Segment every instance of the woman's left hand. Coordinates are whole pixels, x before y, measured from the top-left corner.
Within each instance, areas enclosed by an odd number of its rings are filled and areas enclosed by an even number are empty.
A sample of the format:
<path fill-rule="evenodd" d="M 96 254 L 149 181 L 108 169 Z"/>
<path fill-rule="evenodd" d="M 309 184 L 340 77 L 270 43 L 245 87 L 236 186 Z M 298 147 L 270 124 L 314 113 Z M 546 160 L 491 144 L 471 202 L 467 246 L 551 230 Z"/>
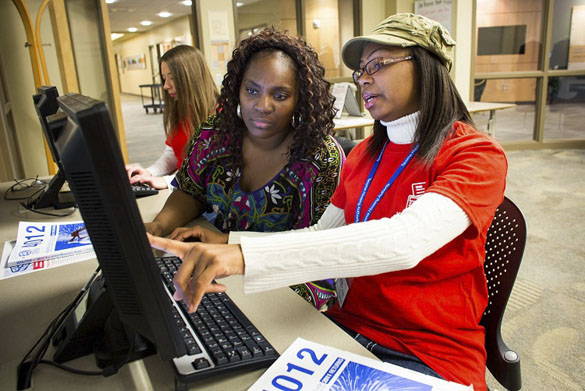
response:
<path fill-rule="evenodd" d="M 176 228 L 169 236 L 170 239 L 182 241 L 196 241 L 200 241 L 206 243 L 223 244 L 227 244 L 229 239 L 229 234 L 214 231 L 198 226 L 192 228 L 182 227 Z"/>
<path fill-rule="evenodd" d="M 204 294 L 210 292 L 223 292 L 227 289 L 224 284 L 214 283 L 215 279 L 237 274 L 243 276 L 245 269 L 244 260 L 240 245 L 226 245 L 195 243 L 187 243 L 154 236 L 147 234 L 148 238 L 152 247 L 175 255 L 182 259 L 183 263 L 173 278 L 176 289 L 174 296 L 175 300 L 183 300 L 188 307 L 188 312 L 195 312 Z"/>

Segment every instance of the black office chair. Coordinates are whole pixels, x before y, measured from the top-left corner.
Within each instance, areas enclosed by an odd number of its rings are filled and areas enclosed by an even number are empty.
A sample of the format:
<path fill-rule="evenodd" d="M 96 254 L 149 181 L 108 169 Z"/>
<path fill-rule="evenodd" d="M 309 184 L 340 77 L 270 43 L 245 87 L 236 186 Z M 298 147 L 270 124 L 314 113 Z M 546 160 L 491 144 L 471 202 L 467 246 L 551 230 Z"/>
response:
<path fill-rule="evenodd" d="M 344 137 L 339 137 L 335 136 L 335 138 L 342 148 L 346 156 L 347 156 L 352 149 L 357 145 L 357 142 L 348 138 Z"/>
<path fill-rule="evenodd" d="M 501 324 L 507 302 L 513 287 L 520 265 L 526 241 L 526 225 L 523 215 L 517 206 L 506 197 L 503 202 L 498 208 L 488 232 L 485 249 L 486 253 L 484 268 L 487 280 L 489 296 L 489 301 L 481 320 L 480 324 L 484 326 L 486 331 L 485 341 L 487 353 L 487 367 L 496 380 L 507 389 L 511 391 L 521 390 L 521 378 L 520 359 L 518 354 L 507 347 L 502 338 L 501 331 Z"/>

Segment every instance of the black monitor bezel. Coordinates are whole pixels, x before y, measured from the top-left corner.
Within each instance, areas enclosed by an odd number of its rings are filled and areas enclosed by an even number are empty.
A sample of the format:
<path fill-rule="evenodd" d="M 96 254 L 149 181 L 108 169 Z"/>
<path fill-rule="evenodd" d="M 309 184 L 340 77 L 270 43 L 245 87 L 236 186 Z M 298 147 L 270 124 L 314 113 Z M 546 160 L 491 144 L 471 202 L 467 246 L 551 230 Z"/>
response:
<path fill-rule="evenodd" d="M 136 331 L 156 345 L 160 358 L 167 360 L 187 354 L 172 317 L 170 299 L 163 285 L 130 184 L 127 177 L 119 145 L 110 116 L 105 103 L 79 94 L 67 94 L 58 98 L 58 104 L 64 115 L 48 116 L 48 126 L 55 140 L 56 149 L 90 236 L 115 308 L 122 323 Z"/>

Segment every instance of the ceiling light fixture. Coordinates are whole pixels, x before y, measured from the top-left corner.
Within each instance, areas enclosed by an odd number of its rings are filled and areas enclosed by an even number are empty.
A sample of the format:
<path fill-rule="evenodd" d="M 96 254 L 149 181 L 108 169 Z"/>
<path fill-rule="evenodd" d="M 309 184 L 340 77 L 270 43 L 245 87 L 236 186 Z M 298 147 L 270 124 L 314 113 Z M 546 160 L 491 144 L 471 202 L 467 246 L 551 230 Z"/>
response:
<path fill-rule="evenodd" d="M 124 36 L 124 34 L 122 33 L 111 33 L 111 40 L 113 41 Z"/>
<path fill-rule="evenodd" d="M 117 1 L 115 0 L 105 0 L 106 4 L 111 4 Z"/>
<path fill-rule="evenodd" d="M 236 2 L 236 6 L 239 7 L 243 6 L 245 4 L 242 2 Z"/>
<path fill-rule="evenodd" d="M 181 3 L 186 6 L 190 6 L 192 5 L 192 1 L 190 0 L 184 0 L 186 1 L 182 1 Z"/>
<path fill-rule="evenodd" d="M 138 29 L 134 27 L 131 27 L 127 29 L 129 32 L 137 32 Z"/>
<path fill-rule="evenodd" d="M 158 16 L 164 18 L 170 17 L 172 14 L 168 12 L 164 11 L 159 13 L 158 12 Z"/>
<path fill-rule="evenodd" d="M 148 26 L 152 25 L 152 22 L 147 20 L 143 20 L 145 21 L 141 21 L 140 24 L 144 26 Z"/>

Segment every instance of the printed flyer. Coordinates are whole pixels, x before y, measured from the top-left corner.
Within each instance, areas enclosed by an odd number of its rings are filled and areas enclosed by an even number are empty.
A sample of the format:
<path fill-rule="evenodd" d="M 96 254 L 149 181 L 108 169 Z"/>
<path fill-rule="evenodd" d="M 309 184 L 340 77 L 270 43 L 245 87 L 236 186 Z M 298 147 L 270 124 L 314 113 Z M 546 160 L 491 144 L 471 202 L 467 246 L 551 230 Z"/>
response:
<path fill-rule="evenodd" d="M 10 267 L 28 264 L 35 262 L 54 260 L 61 257 L 70 256 L 88 255 L 95 256 L 88 233 L 83 222 L 53 223 L 25 222 L 20 222 L 18 230 L 17 239 L 8 259 L 5 265 Z"/>
<path fill-rule="evenodd" d="M 258 391 L 301 390 L 322 391 L 388 391 L 392 390 L 411 391 L 468 391 L 473 390 L 473 386 L 465 386 L 429 376 L 391 364 L 382 362 L 305 340 L 299 337 L 267 370 L 248 391 Z"/>
<path fill-rule="evenodd" d="M 95 255 L 91 252 L 81 254 L 65 255 L 61 255 L 50 259 L 21 264 L 16 266 L 8 266 L 7 264 L 8 258 L 12 251 L 17 241 L 8 241 L 5 242 L 0 263 L 0 280 L 18 276 L 41 270 L 45 270 L 56 267 L 93 259 L 95 259 Z"/>

